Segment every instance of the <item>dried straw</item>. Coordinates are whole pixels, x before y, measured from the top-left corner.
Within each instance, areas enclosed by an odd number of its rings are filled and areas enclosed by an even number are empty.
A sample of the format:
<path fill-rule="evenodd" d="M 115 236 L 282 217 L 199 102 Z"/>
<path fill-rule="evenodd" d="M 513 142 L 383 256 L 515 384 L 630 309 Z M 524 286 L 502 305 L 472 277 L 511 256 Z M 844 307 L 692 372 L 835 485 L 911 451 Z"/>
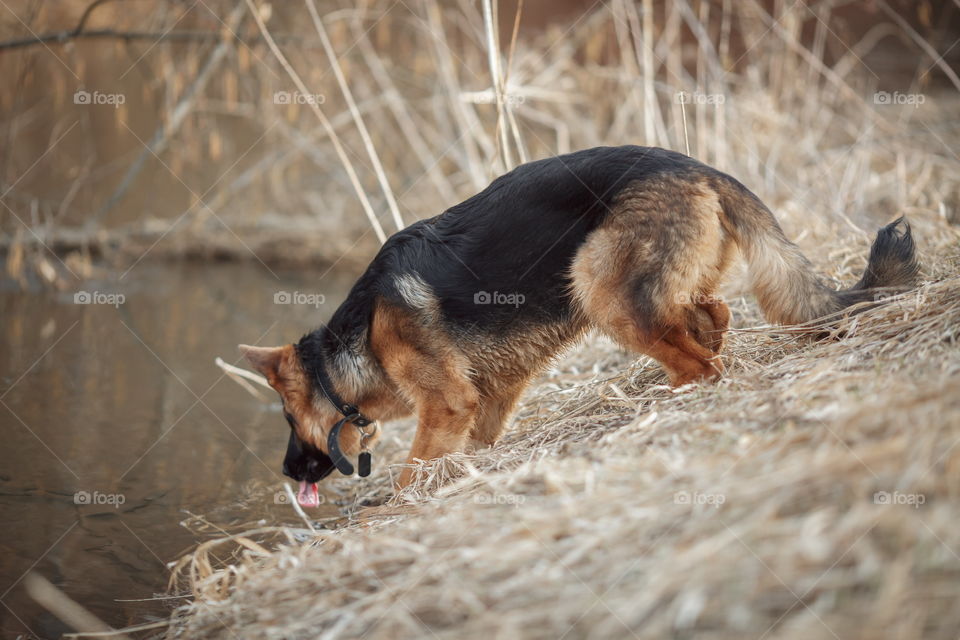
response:
<path fill-rule="evenodd" d="M 833 338 L 814 342 L 809 330 L 767 327 L 736 279 L 725 292 L 735 318 L 723 360 L 728 373 L 716 384 L 671 390 L 659 368 L 593 336 L 564 357 L 529 390 L 511 428 L 495 447 L 418 463 L 416 484 L 394 497 L 391 488 L 413 434 L 412 421 L 387 426 L 372 477 L 332 480 L 326 489 L 341 496 L 343 519 L 334 529 L 264 527 L 207 541 L 176 564 L 172 583 L 195 598 L 172 617 L 168 638 L 318 638 L 663 637 L 732 638 L 955 638 L 960 624 L 960 531 L 956 527 L 960 481 L 960 241 L 954 208 L 960 183 L 952 150 L 960 132 L 950 114 L 955 95 L 930 100 L 921 114 L 877 109 L 863 98 L 870 88 L 845 59 L 831 67 L 822 60 L 827 33 L 817 30 L 811 47 L 798 36 L 811 16 L 805 6 L 782 3 L 773 17 L 757 2 L 725 3 L 712 21 L 706 6 L 679 0 L 668 8 L 663 26 L 623 2 L 584 19 L 573 32 L 518 44 L 509 61 L 510 92 L 532 97 L 515 110 L 532 155 L 542 155 L 561 143 L 581 147 L 651 138 L 677 149 L 684 145 L 682 109 L 690 111 L 694 149 L 751 185 L 776 211 L 786 231 L 837 285 L 857 279 L 874 227 L 905 212 L 912 222 L 925 266 L 923 286 L 886 304 L 828 322 Z M 430 41 L 439 90 L 430 119 L 412 108 L 402 110 L 406 124 L 429 122 L 415 138 L 444 149 L 457 138 L 450 162 L 461 186 L 481 187 L 498 154 L 497 136 L 460 90 L 492 88 L 501 108 L 504 80 L 487 76 L 486 85 L 460 73 L 449 50 L 456 34 L 458 59 L 496 74 L 501 60 L 479 15 L 465 34 L 451 25 L 437 2 L 428 2 L 420 22 Z M 709 90 L 725 96 L 724 106 L 674 104 L 674 95 Z M 732 60 L 731 23 L 745 41 L 757 43 L 740 70 Z M 701 35 L 689 66 L 681 52 L 684 30 Z M 614 33 L 622 66 L 604 61 Z M 870 34 L 848 48 L 859 56 L 877 37 Z"/>
<path fill-rule="evenodd" d="M 529 394 L 512 429 L 496 447 L 419 464 L 420 483 L 380 507 L 346 506 L 351 521 L 342 528 L 268 551 L 250 544 L 261 532 L 231 537 L 247 548 L 242 559 L 214 567 L 208 551 L 230 540 L 211 541 L 180 562 L 197 600 L 177 612 L 170 635 L 224 639 L 240 629 L 243 637 L 562 637 L 653 637 L 691 634 L 700 637 L 954 637 L 960 618 L 954 603 L 960 592 L 960 533 L 955 526 L 960 473 L 960 369 L 960 273 L 955 255 L 933 254 L 952 273 L 896 301 L 841 322 L 844 338 L 822 342 L 759 330 L 733 332 L 725 359 L 729 373 L 719 384 L 675 391 L 665 387 L 663 375 L 647 362 L 636 363 L 607 342 L 592 338 L 556 365 Z M 382 466 L 372 478 L 334 483 L 366 501 L 390 495 L 390 471 Z M 393 428 L 378 457 L 399 464 L 413 424 Z M 894 497 L 885 505 L 878 491 Z"/>

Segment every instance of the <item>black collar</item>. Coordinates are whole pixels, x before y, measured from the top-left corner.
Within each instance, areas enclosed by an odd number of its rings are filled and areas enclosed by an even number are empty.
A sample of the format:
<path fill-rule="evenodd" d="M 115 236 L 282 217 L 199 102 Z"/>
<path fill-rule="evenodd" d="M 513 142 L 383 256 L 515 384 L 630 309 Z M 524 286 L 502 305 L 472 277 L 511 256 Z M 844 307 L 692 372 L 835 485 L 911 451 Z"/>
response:
<path fill-rule="evenodd" d="M 363 429 L 373 422 L 364 416 L 356 406 L 344 401 L 335 391 L 326 370 L 325 362 L 320 358 L 315 371 L 315 381 L 320 390 L 328 400 L 343 416 L 330 430 L 327 441 L 328 454 L 338 470 L 345 475 L 352 475 L 354 471 L 353 465 L 344 455 L 340 447 L 339 440 L 340 432 L 345 423 L 352 423 L 360 433 L 361 441 L 369 435 Z M 369 451 L 361 450 L 358 462 L 358 475 L 365 477 L 370 474 L 371 458 Z"/>
<path fill-rule="evenodd" d="M 333 385 L 326 371 L 325 363 L 321 360 L 316 368 L 315 375 L 317 385 L 323 394 L 329 401 L 344 417 L 349 422 L 361 427 L 366 426 L 372 422 L 372 421 L 364 417 L 356 406 L 346 402 L 335 392 Z"/>

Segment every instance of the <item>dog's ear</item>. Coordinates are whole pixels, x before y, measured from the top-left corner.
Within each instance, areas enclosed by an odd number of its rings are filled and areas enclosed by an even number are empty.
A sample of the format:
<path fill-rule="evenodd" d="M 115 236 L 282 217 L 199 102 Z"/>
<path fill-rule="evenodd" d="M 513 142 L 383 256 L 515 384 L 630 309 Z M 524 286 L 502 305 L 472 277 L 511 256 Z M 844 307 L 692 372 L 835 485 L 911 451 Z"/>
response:
<path fill-rule="evenodd" d="M 279 390 L 280 377 L 280 368 L 287 353 L 291 349 L 291 345 L 279 347 L 259 347 L 241 344 L 237 346 L 241 353 L 257 372 L 265 376 L 269 384 Z"/>

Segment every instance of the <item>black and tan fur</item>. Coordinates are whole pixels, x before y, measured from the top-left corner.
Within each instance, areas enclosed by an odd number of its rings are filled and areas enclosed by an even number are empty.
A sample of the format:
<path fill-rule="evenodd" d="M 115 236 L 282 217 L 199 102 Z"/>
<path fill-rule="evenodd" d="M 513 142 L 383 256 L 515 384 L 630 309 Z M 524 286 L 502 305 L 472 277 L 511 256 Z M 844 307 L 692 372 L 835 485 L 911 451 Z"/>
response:
<path fill-rule="evenodd" d="M 681 154 L 660 149 L 630 146 L 592 149 L 523 165 L 494 181 L 487 189 L 439 216 L 413 224 L 389 239 L 326 326 L 303 337 L 298 344 L 274 348 L 242 347 L 248 358 L 280 394 L 305 456 L 324 456 L 326 434 L 339 416 L 315 385 L 317 367 L 325 367 L 341 397 L 357 405 L 366 417 L 383 421 L 415 413 L 420 421 L 408 459 L 432 459 L 475 443 L 492 444 L 499 438 L 524 388 L 559 351 L 590 329 L 605 333 L 629 350 L 651 356 L 663 366 L 673 386 L 717 378 L 724 370 L 719 358 L 731 313 L 716 292 L 738 249 L 745 258 L 759 305 L 770 322 L 801 324 L 873 298 L 877 287 L 910 287 L 918 273 L 909 226 L 898 221 L 879 230 L 865 275 L 853 288 L 836 292 L 822 281 L 760 200 L 735 179 Z M 480 292 L 514 297 L 512 304 L 477 304 Z M 357 454 L 358 435 L 349 428 L 341 440 L 346 453 Z M 412 481 L 409 468 L 399 477 L 400 488 Z"/>

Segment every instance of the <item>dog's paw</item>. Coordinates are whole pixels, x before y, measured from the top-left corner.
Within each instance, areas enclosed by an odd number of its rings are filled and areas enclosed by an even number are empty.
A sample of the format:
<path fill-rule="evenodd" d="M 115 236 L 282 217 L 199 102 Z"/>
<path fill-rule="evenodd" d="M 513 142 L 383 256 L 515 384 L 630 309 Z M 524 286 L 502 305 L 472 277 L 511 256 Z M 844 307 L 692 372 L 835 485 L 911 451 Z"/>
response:
<path fill-rule="evenodd" d="M 719 354 L 723 348 L 724 340 L 723 332 L 717 329 L 711 316 L 707 311 L 697 305 L 689 309 L 688 314 L 688 330 L 697 342 L 710 350 L 715 354 Z"/>

